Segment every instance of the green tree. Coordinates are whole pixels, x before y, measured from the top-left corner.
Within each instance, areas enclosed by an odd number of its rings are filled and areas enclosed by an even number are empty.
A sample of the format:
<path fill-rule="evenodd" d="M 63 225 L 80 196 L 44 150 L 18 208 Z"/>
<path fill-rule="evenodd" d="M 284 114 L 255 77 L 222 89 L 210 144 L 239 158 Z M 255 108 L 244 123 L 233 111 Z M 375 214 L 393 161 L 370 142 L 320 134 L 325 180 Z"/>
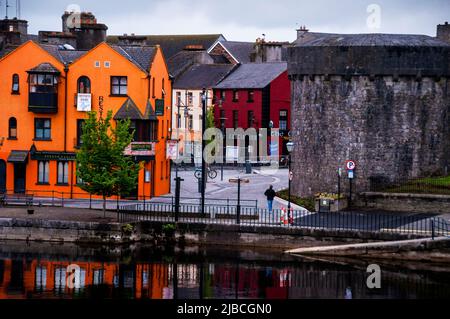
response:
<path fill-rule="evenodd" d="M 111 126 L 113 112 L 109 111 L 105 119 L 101 117 L 97 118 L 97 112 L 89 112 L 88 117 L 83 126 L 82 143 L 81 147 L 76 157 L 77 161 L 77 176 L 82 180 L 81 189 L 93 195 L 100 195 L 103 199 L 103 211 L 105 217 L 106 211 L 106 198 L 116 195 L 128 195 L 136 186 L 140 165 L 133 162 L 132 158 L 124 155 L 124 150 L 132 141 L 134 133 L 129 131 L 130 124 L 129 120 L 121 121 L 117 121 L 115 129 Z"/>

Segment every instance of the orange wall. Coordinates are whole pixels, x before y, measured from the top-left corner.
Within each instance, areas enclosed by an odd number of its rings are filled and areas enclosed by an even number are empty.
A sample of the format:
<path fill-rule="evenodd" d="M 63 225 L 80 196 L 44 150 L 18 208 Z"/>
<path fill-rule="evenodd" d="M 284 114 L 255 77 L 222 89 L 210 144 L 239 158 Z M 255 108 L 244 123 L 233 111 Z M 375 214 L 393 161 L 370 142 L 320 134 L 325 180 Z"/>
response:
<path fill-rule="evenodd" d="M 93 111 L 99 111 L 99 97 L 103 96 L 103 112 L 105 116 L 109 109 L 115 114 L 126 100 L 126 97 L 110 97 L 110 76 L 128 76 L 128 95 L 144 114 L 147 103 L 149 84 L 151 80 L 145 72 L 117 52 L 105 43 L 100 44 L 69 66 L 68 80 L 67 127 L 67 137 L 64 146 L 64 99 L 65 87 L 64 66 L 36 44 L 32 42 L 27 42 L 0 61 L 0 107 L 3 111 L 3 115 L 0 119 L 0 136 L 8 137 L 8 121 L 10 117 L 16 117 L 18 125 L 17 135 L 18 139 L 14 141 L 6 140 L 0 150 L 0 158 L 6 161 L 11 150 L 29 150 L 34 142 L 38 151 L 64 151 L 65 144 L 68 152 L 75 152 L 74 141 L 77 136 L 77 119 L 83 119 L 87 117 L 86 113 L 76 111 L 75 96 L 77 92 L 77 82 L 79 77 L 86 76 L 91 79 L 92 107 Z M 26 71 L 48 61 L 62 72 L 58 89 L 58 113 L 53 115 L 28 113 L 28 75 Z M 155 196 L 168 193 L 170 182 L 167 172 L 170 168 L 165 153 L 171 110 L 166 108 L 164 116 L 159 117 L 159 143 L 157 143 L 154 173 Z M 37 162 L 29 159 L 27 167 L 27 190 L 34 190 L 83 193 L 80 189 L 76 187 L 75 165 L 69 165 L 69 183 L 73 186 L 56 186 L 57 178 L 56 161 L 50 161 L 50 185 L 37 185 Z M 161 50 L 158 47 L 150 72 L 150 77 L 155 79 L 155 99 L 152 91 L 149 98 L 154 109 L 156 98 L 161 98 L 162 81 L 164 77 L 166 97 L 164 105 L 171 105 L 171 85 L 167 68 Z M 51 118 L 51 141 L 33 141 L 34 135 L 34 118 Z M 152 195 L 151 184 L 144 182 L 144 173 L 142 169 L 139 176 L 139 196 L 148 196 Z M 12 76 L 15 72 L 20 75 L 20 95 L 11 95 Z M 11 191 L 14 187 L 14 169 L 13 164 L 7 163 L 7 189 Z M 101 61 L 101 68 L 94 68 L 94 61 Z M 110 61 L 110 68 L 104 68 L 104 61 Z M 151 163 L 146 163 L 145 169 L 152 170 Z M 161 165 L 163 165 L 163 176 L 161 176 Z"/>

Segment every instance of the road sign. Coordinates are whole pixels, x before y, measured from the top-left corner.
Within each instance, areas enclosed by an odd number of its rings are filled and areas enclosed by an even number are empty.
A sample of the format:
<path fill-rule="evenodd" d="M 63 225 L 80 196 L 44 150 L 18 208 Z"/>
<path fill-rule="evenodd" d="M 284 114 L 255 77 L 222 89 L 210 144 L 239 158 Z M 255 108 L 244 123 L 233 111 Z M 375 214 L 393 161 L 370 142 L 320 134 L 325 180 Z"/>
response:
<path fill-rule="evenodd" d="M 347 170 L 355 170 L 356 166 L 356 162 L 351 160 L 350 160 L 346 162 L 346 166 Z"/>
<path fill-rule="evenodd" d="M 350 179 L 354 179 L 354 171 L 353 170 L 349 170 L 348 173 L 348 178 Z"/>
<path fill-rule="evenodd" d="M 289 173 L 289 180 L 292 181 L 293 179 L 293 173 L 291 170 Z"/>

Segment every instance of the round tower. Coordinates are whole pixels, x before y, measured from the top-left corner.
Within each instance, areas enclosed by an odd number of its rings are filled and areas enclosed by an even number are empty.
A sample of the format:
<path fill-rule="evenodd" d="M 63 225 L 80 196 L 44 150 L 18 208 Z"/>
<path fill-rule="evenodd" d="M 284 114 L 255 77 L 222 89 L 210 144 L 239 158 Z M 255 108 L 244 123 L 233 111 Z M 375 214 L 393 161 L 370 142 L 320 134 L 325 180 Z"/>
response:
<path fill-rule="evenodd" d="M 303 32 L 296 45 L 288 49 L 288 69 L 292 90 L 292 119 L 294 150 L 292 161 L 294 172 L 293 190 L 297 195 L 310 196 L 320 192 L 337 192 L 337 169 L 345 170 L 345 162 L 353 159 L 357 164 L 354 188 L 356 192 L 375 190 L 400 180 L 450 172 L 450 45 L 433 37 L 418 35 L 361 34 L 355 35 L 320 34 Z M 349 182 L 342 182 L 342 190 L 346 192 Z"/>

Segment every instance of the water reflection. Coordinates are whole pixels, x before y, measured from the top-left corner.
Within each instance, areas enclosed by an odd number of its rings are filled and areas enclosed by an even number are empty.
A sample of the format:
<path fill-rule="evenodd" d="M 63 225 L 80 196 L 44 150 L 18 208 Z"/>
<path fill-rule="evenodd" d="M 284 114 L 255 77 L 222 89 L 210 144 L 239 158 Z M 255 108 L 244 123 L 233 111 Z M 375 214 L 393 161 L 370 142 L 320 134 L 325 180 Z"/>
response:
<path fill-rule="evenodd" d="M 346 266 L 307 262 L 291 262 L 285 263 L 275 262 L 274 266 L 250 261 L 222 260 L 218 261 L 174 262 L 155 261 L 143 262 L 108 262 L 59 260 L 56 256 L 54 260 L 23 257 L 0 259 L 0 299 L 13 298 L 105 298 L 196 299 L 206 298 L 239 299 L 329 298 L 338 299 L 367 298 L 450 298 L 449 273 L 417 273 L 403 270 L 384 272 L 382 279 L 382 290 L 371 290 L 366 287 L 367 273 L 362 269 Z M 75 275 L 67 269 L 71 265 L 76 265 L 80 268 Z"/>

